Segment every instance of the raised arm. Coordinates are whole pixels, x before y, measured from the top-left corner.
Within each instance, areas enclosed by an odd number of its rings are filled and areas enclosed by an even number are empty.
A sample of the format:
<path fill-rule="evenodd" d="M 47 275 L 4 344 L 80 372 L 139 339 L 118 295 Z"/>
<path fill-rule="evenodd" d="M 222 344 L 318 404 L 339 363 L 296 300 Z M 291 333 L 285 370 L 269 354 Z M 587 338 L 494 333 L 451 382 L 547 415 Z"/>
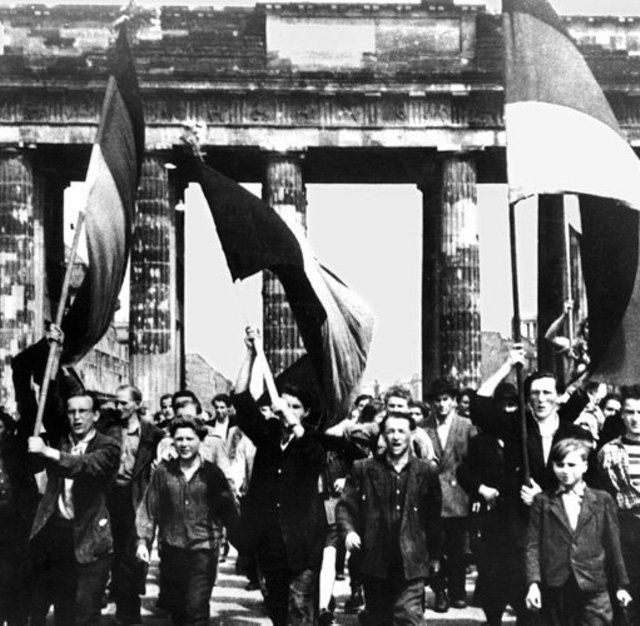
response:
<path fill-rule="evenodd" d="M 554 320 L 545 333 L 545 339 L 550 342 L 557 348 L 561 350 L 569 350 L 571 347 L 571 342 L 569 338 L 560 335 L 563 326 L 568 315 L 570 315 L 573 307 L 573 302 L 569 300 L 564 303 L 564 312 L 555 320 Z"/>
<path fill-rule="evenodd" d="M 480 387 L 476 394 L 483 397 L 492 397 L 498 385 L 510 374 L 514 367 L 518 364 L 524 365 L 525 361 L 525 354 L 524 349 L 521 344 L 514 344 L 504 362 Z"/>
<path fill-rule="evenodd" d="M 235 393 L 238 395 L 246 391 L 250 392 L 252 397 L 256 400 L 260 397 L 261 393 L 258 389 L 257 378 L 261 376 L 262 372 L 257 357 L 256 343 L 261 343 L 261 341 L 258 330 L 251 327 L 247 327 L 244 340 L 245 348 L 245 354 L 238 373 L 235 386 Z M 263 383 L 260 382 L 260 388 Z"/>

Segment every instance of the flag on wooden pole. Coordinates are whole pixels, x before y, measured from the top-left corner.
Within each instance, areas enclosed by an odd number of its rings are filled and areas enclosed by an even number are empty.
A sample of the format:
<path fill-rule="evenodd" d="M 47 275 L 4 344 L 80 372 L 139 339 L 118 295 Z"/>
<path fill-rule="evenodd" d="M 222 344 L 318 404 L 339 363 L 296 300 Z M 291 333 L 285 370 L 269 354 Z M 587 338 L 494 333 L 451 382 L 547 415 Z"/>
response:
<path fill-rule="evenodd" d="M 143 111 L 133 59 L 128 45 L 126 26 L 120 26 L 112 62 L 112 72 L 108 82 L 96 139 L 92 150 L 86 180 L 88 190 L 85 221 L 88 255 L 88 272 L 62 324 L 65 335 L 63 350 L 63 363 L 74 363 L 81 359 L 104 335 L 112 321 L 127 266 L 135 213 L 135 203 L 144 150 L 144 124 Z"/>
<path fill-rule="evenodd" d="M 602 90 L 577 46 L 552 8 L 545 0 L 503 0 L 505 51 L 505 123 L 507 135 L 507 169 L 511 203 L 536 194 L 577 194 L 580 199 L 582 227 L 581 254 L 588 302 L 591 373 L 595 378 L 621 384 L 637 381 L 640 364 L 640 297 L 639 258 L 640 162 L 626 139 Z"/>

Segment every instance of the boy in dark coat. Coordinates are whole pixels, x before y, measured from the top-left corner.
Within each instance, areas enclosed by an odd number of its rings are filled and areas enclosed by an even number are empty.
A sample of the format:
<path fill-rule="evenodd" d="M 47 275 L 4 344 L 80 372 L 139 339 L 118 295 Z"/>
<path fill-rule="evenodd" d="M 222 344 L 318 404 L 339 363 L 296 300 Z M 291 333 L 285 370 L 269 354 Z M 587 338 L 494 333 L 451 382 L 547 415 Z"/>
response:
<path fill-rule="evenodd" d="M 616 598 L 623 606 L 632 601 L 624 586 L 629 583 L 621 551 L 615 502 L 608 493 L 587 487 L 583 477 L 587 470 L 590 448 L 582 439 L 564 439 L 553 446 L 550 456 L 559 487 L 542 493 L 535 497 L 529 520 L 526 551 L 526 573 L 528 588 L 526 603 L 528 609 L 541 612 L 542 623 L 551 626 L 578 626 L 611 623 L 613 615 L 608 589 L 607 573 L 611 573 Z"/>

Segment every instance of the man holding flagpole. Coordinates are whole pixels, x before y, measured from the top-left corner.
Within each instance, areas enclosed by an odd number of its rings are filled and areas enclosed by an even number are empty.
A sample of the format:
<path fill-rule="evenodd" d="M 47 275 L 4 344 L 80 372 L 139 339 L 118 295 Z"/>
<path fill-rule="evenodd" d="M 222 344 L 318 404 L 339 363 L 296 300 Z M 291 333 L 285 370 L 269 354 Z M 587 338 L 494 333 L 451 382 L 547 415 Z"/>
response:
<path fill-rule="evenodd" d="M 241 549 L 256 550 L 259 567 L 265 578 L 267 611 L 275 626 L 310 625 L 316 622 L 315 602 L 326 528 L 326 520 L 322 498 L 318 490 L 318 479 L 324 463 L 325 449 L 318 437 L 305 422 L 311 412 L 310 398 L 304 390 L 292 387 L 284 387 L 279 398 L 272 398 L 273 408 L 279 419 L 265 420 L 256 402 L 262 391 L 263 368 L 266 362 L 259 333 L 249 327 L 245 338 L 246 354 L 238 375 L 234 400 L 239 426 L 257 447 L 252 480 L 246 497 L 241 524 Z"/>
<path fill-rule="evenodd" d="M 45 466 L 47 473 L 47 487 L 38 507 L 31 533 L 32 572 L 31 625 L 44 626 L 50 606 L 54 605 L 56 626 L 73 626 L 94 625 L 99 621 L 102 596 L 109 572 L 110 557 L 113 547 L 110 520 L 106 505 L 106 494 L 119 465 L 120 449 L 116 441 L 98 432 L 95 427 L 99 417 L 98 400 L 91 392 L 81 391 L 68 398 L 66 412 L 71 434 L 54 448 L 37 435 L 28 439 L 28 451 Z"/>

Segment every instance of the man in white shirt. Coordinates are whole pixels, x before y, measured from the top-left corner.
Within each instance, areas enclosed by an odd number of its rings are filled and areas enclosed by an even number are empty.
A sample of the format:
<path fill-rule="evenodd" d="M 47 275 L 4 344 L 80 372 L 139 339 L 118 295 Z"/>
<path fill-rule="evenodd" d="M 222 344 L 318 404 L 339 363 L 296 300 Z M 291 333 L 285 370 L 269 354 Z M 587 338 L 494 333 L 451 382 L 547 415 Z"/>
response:
<path fill-rule="evenodd" d="M 447 612 L 450 604 L 455 608 L 466 608 L 465 582 L 466 574 L 466 547 L 468 543 L 468 517 L 470 510 L 470 498 L 457 481 L 457 469 L 466 458 L 470 439 L 476 434 L 476 430 L 469 419 L 461 416 L 457 412 L 457 388 L 452 381 L 443 378 L 433 381 L 429 390 L 429 400 L 433 403 L 434 411 L 426 421 L 426 430 L 433 444 L 439 463 L 440 472 L 439 476 L 442 493 L 442 526 L 444 533 L 444 544 L 443 549 L 445 560 L 440 575 L 433 585 L 436 596 L 434 610 L 438 612 Z"/>

